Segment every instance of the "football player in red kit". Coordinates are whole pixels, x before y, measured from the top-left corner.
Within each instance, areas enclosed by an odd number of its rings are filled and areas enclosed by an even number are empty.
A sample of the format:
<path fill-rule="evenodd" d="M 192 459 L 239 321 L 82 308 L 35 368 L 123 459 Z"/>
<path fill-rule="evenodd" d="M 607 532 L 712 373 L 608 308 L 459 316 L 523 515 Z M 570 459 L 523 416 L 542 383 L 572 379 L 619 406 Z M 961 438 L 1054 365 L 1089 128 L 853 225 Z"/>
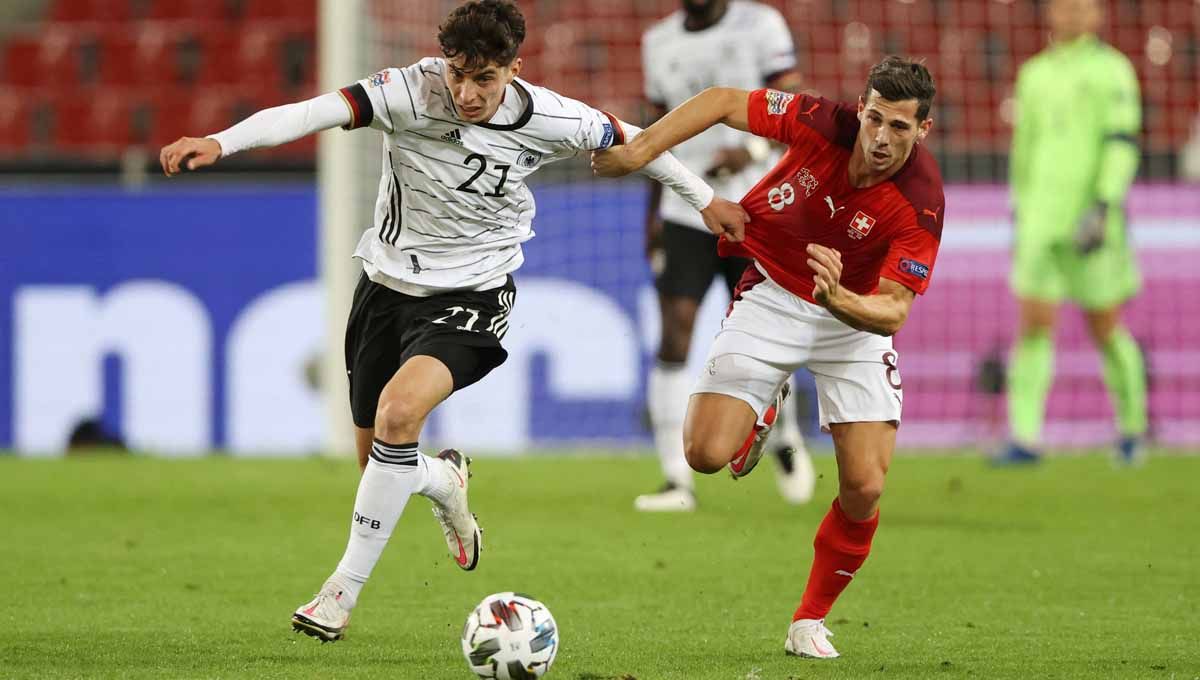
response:
<path fill-rule="evenodd" d="M 711 87 L 678 107 L 626 145 L 592 156 L 596 174 L 615 177 L 636 170 L 671 147 L 718 123 L 781 142 L 789 147 L 783 158 L 741 201 L 750 221 L 725 233 L 719 252 L 753 259 L 755 266 L 747 269 L 691 397 L 683 431 L 686 456 L 693 469 L 709 474 L 728 466 L 735 478 L 747 475 L 756 465 L 782 399 L 787 376 L 805 365 L 816 377 L 821 426 L 832 434 L 839 473 L 839 493 L 816 533 L 814 558 L 807 586 L 788 632 L 785 649 L 795 655 L 819 658 L 837 657 L 823 619 L 868 556 L 879 518 L 878 507 L 901 416 L 902 384 L 891 337 L 903 326 L 916 295 L 924 293 L 930 281 L 942 230 L 944 200 L 940 173 L 933 156 L 919 145 L 933 127 L 929 113 L 936 87 L 923 64 L 890 56 L 872 68 L 857 106 L 767 89 L 752 91 Z"/>

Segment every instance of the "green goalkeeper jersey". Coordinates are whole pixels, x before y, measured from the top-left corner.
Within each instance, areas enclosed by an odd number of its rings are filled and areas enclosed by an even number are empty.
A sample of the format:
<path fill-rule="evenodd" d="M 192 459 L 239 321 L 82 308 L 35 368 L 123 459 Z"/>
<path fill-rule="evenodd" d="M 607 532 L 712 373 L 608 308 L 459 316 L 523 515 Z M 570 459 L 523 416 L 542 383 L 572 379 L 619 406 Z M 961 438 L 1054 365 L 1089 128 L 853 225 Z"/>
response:
<path fill-rule="evenodd" d="M 1093 36 L 1084 36 L 1071 42 L 1053 45 L 1021 65 L 1016 86 L 1016 118 L 1011 159 L 1011 188 L 1018 228 L 1017 239 L 1050 246 L 1071 239 L 1082 214 L 1099 200 L 1118 208 L 1123 202 L 1136 172 L 1139 156 L 1136 140 L 1141 124 L 1139 88 L 1134 68 L 1123 54 Z"/>

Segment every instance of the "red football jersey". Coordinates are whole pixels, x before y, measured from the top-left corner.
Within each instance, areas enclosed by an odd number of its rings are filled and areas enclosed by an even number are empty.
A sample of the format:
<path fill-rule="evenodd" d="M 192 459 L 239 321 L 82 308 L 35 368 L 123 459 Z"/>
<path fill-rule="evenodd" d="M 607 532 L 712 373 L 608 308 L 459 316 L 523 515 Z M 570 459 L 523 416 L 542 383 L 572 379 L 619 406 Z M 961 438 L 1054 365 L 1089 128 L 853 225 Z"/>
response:
<path fill-rule="evenodd" d="M 895 280 L 921 295 L 927 289 L 938 249 L 944 214 L 944 197 L 941 176 L 934 157 L 918 144 L 893 178 L 865 189 L 854 188 L 849 182 L 848 165 L 860 125 L 855 109 L 822 98 L 763 89 L 752 92 L 749 101 L 749 126 L 752 133 L 785 143 L 789 148 L 778 164 L 740 200 L 750 217 L 744 243 L 719 242 L 721 255 L 755 258 L 774 281 L 796 295 L 813 303 L 814 273 L 807 264 L 806 246 L 812 242 L 840 251 L 843 265 L 841 285 L 858 294 L 875 294 L 880 277 Z"/>

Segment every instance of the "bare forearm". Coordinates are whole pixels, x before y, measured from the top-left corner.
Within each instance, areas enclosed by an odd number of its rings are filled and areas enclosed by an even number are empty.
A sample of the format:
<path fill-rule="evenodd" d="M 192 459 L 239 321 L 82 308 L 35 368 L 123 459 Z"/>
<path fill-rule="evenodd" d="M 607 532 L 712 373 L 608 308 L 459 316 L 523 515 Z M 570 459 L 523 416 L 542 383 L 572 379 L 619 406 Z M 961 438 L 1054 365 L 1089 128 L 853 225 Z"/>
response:
<path fill-rule="evenodd" d="M 891 336 L 900 330 L 907 318 L 909 306 L 895 296 L 884 294 L 860 295 L 842 288 L 834 299 L 829 300 L 825 306 L 836 318 L 853 328 L 883 336 Z"/>
<path fill-rule="evenodd" d="M 737 127 L 735 118 L 745 119 L 745 110 L 748 92 L 730 88 L 708 88 L 675 109 L 647 129 L 630 143 L 630 150 L 640 161 L 647 162 L 673 147 L 720 123 L 732 124 Z"/>

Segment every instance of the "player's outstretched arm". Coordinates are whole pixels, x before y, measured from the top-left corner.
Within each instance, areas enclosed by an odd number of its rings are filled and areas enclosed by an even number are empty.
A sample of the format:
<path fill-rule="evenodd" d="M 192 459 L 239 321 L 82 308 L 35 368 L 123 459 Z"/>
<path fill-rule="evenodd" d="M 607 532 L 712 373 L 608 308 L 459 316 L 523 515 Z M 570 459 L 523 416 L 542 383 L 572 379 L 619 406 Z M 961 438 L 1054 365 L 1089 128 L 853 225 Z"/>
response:
<path fill-rule="evenodd" d="M 662 153 L 642 167 L 639 172 L 675 192 L 694 209 L 700 213 L 705 224 L 713 234 L 733 242 L 741 242 L 744 238 L 744 228 L 750 217 L 740 205 L 716 196 L 712 188 L 671 154 Z M 613 117 L 614 122 L 621 127 L 622 137 L 628 144 L 644 135 L 646 131 Z M 593 159 L 599 154 L 604 152 L 593 152 Z"/>
<path fill-rule="evenodd" d="M 714 87 L 705 90 L 685 102 L 652 125 L 627 144 L 594 154 L 591 164 L 596 175 L 607 177 L 619 177 L 637 171 L 674 146 L 695 136 L 719 123 L 744 131 L 749 131 L 748 106 L 750 93 L 744 90 Z"/>
<path fill-rule="evenodd" d="M 323 130 L 348 125 L 352 119 L 352 112 L 340 93 L 328 93 L 306 101 L 276 107 L 260 111 L 228 129 L 205 138 L 184 137 L 163 148 L 160 153 L 160 163 L 165 174 L 169 176 L 213 165 L 220 159 L 241 151 L 257 148 L 277 146 Z"/>
<path fill-rule="evenodd" d="M 839 252 L 833 249 L 815 244 L 810 244 L 807 249 L 809 266 L 814 272 L 814 296 L 818 303 L 825 307 L 837 318 L 853 328 L 885 336 L 894 335 L 904 325 L 916 294 L 912 290 L 900 283 L 887 278 L 880 279 L 877 293 L 872 295 L 859 295 L 840 286 L 842 265 Z"/>

